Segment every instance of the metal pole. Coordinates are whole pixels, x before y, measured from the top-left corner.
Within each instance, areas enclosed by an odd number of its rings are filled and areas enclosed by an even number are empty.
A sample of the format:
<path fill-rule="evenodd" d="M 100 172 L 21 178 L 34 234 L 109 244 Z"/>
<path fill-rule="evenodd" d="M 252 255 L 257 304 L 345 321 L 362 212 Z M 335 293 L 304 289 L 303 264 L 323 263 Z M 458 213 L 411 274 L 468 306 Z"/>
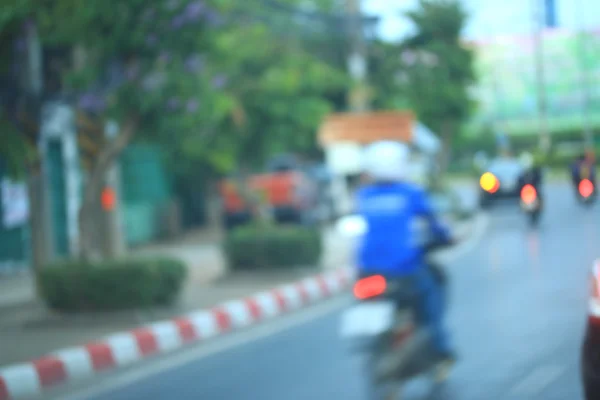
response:
<path fill-rule="evenodd" d="M 103 211 L 103 218 L 105 230 L 105 248 L 106 254 L 113 258 L 122 255 L 125 250 L 125 241 L 123 231 L 122 217 L 121 185 L 121 178 L 119 165 L 119 161 L 115 160 L 106 172 L 105 181 L 106 185 L 112 189 L 116 197 L 116 206 L 112 209 Z M 119 133 L 119 126 L 115 121 L 109 120 L 105 126 L 105 137 L 109 140 L 114 140 Z"/>
<path fill-rule="evenodd" d="M 350 53 L 348 57 L 348 69 L 350 74 L 354 81 L 354 85 L 349 95 L 349 105 L 351 110 L 355 112 L 362 112 L 367 111 L 369 107 L 366 83 L 367 75 L 367 53 L 363 30 L 361 14 L 360 0 L 346 0 L 346 4 L 348 19 L 348 25 L 350 44 Z"/>
<path fill-rule="evenodd" d="M 538 104 L 538 122 L 539 144 L 541 150 L 545 153 L 549 151 L 551 143 L 547 125 L 547 106 L 545 86 L 545 76 L 543 52 L 544 52 L 543 33 L 543 9 L 540 0 L 532 0 L 532 12 L 534 28 L 535 61 L 536 81 Z"/>
<path fill-rule="evenodd" d="M 589 75 L 586 63 L 587 47 L 586 30 L 584 20 L 583 1 L 579 0 L 576 5 L 576 17 L 580 24 L 579 32 L 578 33 L 577 56 L 580 68 L 580 83 L 582 99 L 582 111 L 583 133 L 583 137 L 586 148 L 592 148 L 594 144 L 593 133 L 591 126 L 589 114 L 590 108 L 590 88 Z"/>

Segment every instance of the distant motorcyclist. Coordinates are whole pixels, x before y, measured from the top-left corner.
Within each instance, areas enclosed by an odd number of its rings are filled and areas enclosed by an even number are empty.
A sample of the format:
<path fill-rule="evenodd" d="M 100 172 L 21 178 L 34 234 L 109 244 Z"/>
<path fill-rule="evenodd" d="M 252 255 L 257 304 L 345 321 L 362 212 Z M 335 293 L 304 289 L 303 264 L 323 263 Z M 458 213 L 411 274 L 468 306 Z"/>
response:
<path fill-rule="evenodd" d="M 356 203 L 357 211 L 367 222 L 368 229 L 363 239 L 358 255 L 359 275 L 364 276 L 380 274 L 385 276 L 389 279 L 409 277 L 421 296 L 421 312 L 433 335 L 434 345 L 440 356 L 440 360 L 450 362 L 456 359 L 443 323 L 444 301 L 441 290 L 431 270 L 426 267 L 423 252 L 416 237 L 415 226 L 419 218 L 426 218 L 433 234 L 442 241 L 450 241 L 449 231 L 435 216 L 426 192 L 418 186 L 408 181 L 409 167 L 409 149 L 405 144 L 389 141 L 381 141 L 370 145 L 365 151 L 364 166 L 365 172 L 369 177 L 369 183 L 358 190 Z"/>
<path fill-rule="evenodd" d="M 523 172 L 520 178 L 520 188 L 527 184 L 531 184 L 536 190 L 539 194 L 542 186 L 543 178 L 542 166 L 536 160 L 533 155 L 529 153 L 525 153 L 520 156 L 520 162 L 523 168 Z"/>
<path fill-rule="evenodd" d="M 596 182 L 595 163 L 594 157 L 592 153 L 588 151 L 578 157 L 571 165 L 570 169 L 572 181 L 576 192 L 580 183 L 583 179 L 589 179 L 595 186 Z"/>

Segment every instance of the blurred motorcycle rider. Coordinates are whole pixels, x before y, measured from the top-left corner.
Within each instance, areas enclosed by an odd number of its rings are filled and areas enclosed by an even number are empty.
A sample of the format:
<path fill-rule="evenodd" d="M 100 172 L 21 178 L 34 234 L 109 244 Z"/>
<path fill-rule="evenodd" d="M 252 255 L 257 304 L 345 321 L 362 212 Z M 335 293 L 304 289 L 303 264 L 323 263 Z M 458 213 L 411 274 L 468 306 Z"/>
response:
<path fill-rule="evenodd" d="M 433 235 L 443 241 L 450 241 L 449 231 L 435 216 L 425 191 L 415 184 L 408 182 L 409 164 L 409 148 L 402 143 L 390 141 L 379 141 L 368 146 L 364 154 L 364 170 L 371 180 L 357 192 L 356 206 L 358 214 L 366 220 L 368 228 L 360 247 L 358 257 L 359 272 L 360 276 L 380 274 L 389 279 L 410 277 L 421 298 L 421 313 L 425 323 L 429 326 L 433 335 L 434 346 L 443 362 L 452 362 L 455 358 L 448 336 L 443 324 L 444 301 L 441 290 L 430 269 L 425 266 L 424 255 L 416 236 L 415 228 L 418 220 L 424 217 L 427 221 Z"/>
<path fill-rule="evenodd" d="M 580 183 L 583 179 L 589 179 L 595 186 L 596 182 L 595 169 L 595 164 L 593 152 L 587 151 L 578 157 L 571 165 L 571 174 L 572 182 L 576 191 L 577 191 Z"/>
<path fill-rule="evenodd" d="M 520 178 L 520 186 L 522 187 L 527 184 L 530 184 L 535 187 L 539 195 L 542 184 L 542 169 L 540 164 L 535 160 L 534 156 L 529 153 L 523 153 L 520 157 L 520 162 L 523 168 L 523 172 Z"/>

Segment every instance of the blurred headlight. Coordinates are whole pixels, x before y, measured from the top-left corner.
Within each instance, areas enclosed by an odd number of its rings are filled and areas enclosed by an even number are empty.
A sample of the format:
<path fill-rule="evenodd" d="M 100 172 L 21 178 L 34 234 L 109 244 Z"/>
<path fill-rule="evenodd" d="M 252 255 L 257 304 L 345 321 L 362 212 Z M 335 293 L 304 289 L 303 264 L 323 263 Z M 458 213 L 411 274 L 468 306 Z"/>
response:
<path fill-rule="evenodd" d="M 498 190 L 499 186 L 499 180 L 492 173 L 488 172 L 486 172 L 481 176 L 480 181 L 480 185 L 482 189 L 490 193 L 494 193 Z"/>

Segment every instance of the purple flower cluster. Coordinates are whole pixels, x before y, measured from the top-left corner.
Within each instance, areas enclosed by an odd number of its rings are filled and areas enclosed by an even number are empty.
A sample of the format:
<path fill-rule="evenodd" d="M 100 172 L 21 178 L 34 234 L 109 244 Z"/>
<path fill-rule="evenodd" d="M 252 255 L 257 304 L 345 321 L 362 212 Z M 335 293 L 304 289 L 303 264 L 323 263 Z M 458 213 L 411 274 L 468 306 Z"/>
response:
<path fill-rule="evenodd" d="M 217 25 L 221 23 L 222 19 L 219 13 L 208 7 L 203 0 L 195 0 L 188 3 L 181 13 L 173 17 L 170 24 L 172 30 L 176 30 L 181 28 L 187 24 L 193 23 L 198 21 L 202 18 L 212 25 Z M 173 10 L 177 7 L 170 9 Z"/>
<path fill-rule="evenodd" d="M 149 34 L 146 38 L 146 44 L 150 47 L 154 47 L 158 42 L 158 37 L 154 34 Z"/>
<path fill-rule="evenodd" d="M 106 106 L 106 102 L 104 98 L 100 94 L 88 92 L 81 95 L 78 100 L 77 104 L 80 109 L 90 112 L 96 113 L 100 113 L 105 110 Z"/>
<path fill-rule="evenodd" d="M 177 97 L 171 97 L 167 102 L 167 107 L 170 111 L 174 111 L 178 109 L 181 105 L 181 100 Z"/>
<path fill-rule="evenodd" d="M 198 0 L 192 2 L 187 5 L 184 11 L 184 14 L 188 22 L 195 21 L 199 19 L 202 15 L 204 13 L 207 11 L 207 7 L 203 1 Z"/>
<path fill-rule="evenodd" d="M 216 11 L 211 9 L 212 10 L 207 10 L 205 14 L 205 19 L 210 25 L 214 26 L 218 26 L 222 24 L 223 22 L 223 17 L 217 12 Z"/>
<path fill-rule="evenodd" d="M 189 99 L 186 105 L 186 111 L 189 113 L 193 113 L 197 111 L 199 107 L 199 103 L 198 100 L 194 99 Z"/>
<path fill-rule="evenodd" d="M 221 74 L 214 76 L 211 83 L 212 83 L 213 88 L 217 89 L 221 89 L 222 88 L 227 84 L 228 80 L 226 76 L 222 74 Z"/>
<path fill-rule="evenodd" d="M 194 54 L 186 59 L 184 63 L 184 66 L 187 72 L 192 73 L 196 73 L 202 70 L 204 66 L 204 58 L 202 55 L 198 54 Z"/>
<path fill-rule="evenodd" d="M 136 79 L 139 77 L 140 73 L 140 68 L 139 64 L 135 63 L 126 68 L 125 72 L 125 76 L 127 80 L 131 81 Z"/>
<path fill-rule="evenodd" d="M 182 27 L 183 27 L 186 22 L 185 16 L 183 15 L 176 15 L 171 21 L 171 25 L 170 23 L 171 29 L 176 30 Z"/>
<path fill-rule="evenodd" d="M 167 63 L 170 61 L 171 57 L 170 53 L 166 51 L 162 51 L 159 55 L 159 59 L 158 57 L 159 62 L 163 63 Z"/>

